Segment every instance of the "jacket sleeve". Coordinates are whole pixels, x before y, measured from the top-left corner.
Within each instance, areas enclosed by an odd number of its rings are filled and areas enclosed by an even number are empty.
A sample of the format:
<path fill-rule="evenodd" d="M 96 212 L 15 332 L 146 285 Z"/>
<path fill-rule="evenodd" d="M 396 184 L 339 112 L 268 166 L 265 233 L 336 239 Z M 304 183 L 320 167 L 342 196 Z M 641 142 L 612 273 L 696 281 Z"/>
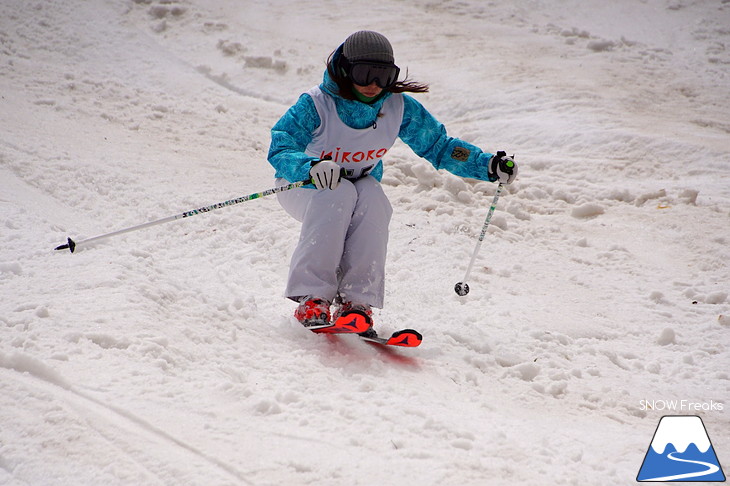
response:
<path fill-rule="evenodd" d="M 458 176 L 488 181 L 492 181 L 488 175 L 488 163 L 493 154 L 485 152 L 473 145 L 457 138 L 449 137 L 443 124 L 439 122 L 417 101 L 413 97 L 404 94 L 404 114 L 400 129 L 399 136 L 403 142 L 410 146 L 415 153 L 429 161 L 437 169 L 444 169 Z"/>
<path fill-rule="evenodd" d="M 271 129 L 271 142 L 268 154 L 268 160 L 275 169 L 277 178 L 283 178 L 291 182 L 309 179 L 310 162 L 317 158 L 306 155 L 305 150 L 312 139 L 314 130 L 319 126 L 321 122 L 313 101 L 308 94 L 302 94 L 298 100 L 277 122 Z"/>

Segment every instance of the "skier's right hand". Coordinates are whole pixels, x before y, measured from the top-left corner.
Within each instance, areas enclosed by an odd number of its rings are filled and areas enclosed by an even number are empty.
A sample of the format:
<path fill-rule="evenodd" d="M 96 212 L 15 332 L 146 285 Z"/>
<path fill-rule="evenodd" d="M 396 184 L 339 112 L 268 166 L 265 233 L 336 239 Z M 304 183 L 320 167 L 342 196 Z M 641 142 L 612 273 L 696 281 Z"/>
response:
<path fill-rule="evenodd" d="M 328 189 L 333 190 L 338 186 L 341 179 L 341 175 L 340 168 L 337 164 L 330 160 L 320 160 L 318 161 L 313 161 L 309 172 L 312 182 L 318 190 Z"/>

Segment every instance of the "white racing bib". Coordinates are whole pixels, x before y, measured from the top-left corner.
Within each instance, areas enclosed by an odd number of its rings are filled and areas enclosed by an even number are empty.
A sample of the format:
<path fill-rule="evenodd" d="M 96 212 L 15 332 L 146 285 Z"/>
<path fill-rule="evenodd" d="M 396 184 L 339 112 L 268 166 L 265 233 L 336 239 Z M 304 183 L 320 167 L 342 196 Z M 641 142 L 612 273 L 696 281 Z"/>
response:
<path fill-rule="evenodd" d="M 348 126 L 341 120 L 337 113 L 335 101 L 317 86 L 307 92 L 312 98 L 321 121 L 320 125 L 313 134 L 313 138 L 305 151 L 307 155 L 321 159 L 327 157 L 345 169 L 345 178 L 356 179 L 370 173 L 393 145 L 398 135 L 402 121 L 404 108 L 403 98 L 401 94 L 392 94 L 384 103 L 375 125 L 362 129 L 355 129 Z"/>

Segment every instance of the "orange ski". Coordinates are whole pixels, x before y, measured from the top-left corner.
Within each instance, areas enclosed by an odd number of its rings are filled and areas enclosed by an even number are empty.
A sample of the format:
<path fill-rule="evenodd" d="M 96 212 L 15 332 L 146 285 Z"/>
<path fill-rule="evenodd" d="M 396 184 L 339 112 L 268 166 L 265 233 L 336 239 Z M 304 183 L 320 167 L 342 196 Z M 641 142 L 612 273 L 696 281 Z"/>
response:
<path fill-rule="evenodd" d="M 353 310 L 341 316 L 331 325 L 323 328 L 313 329 L 313 332 L 320 333 L 354 333 L 358 334 L 368 331 L 372 325 L 372 320 L 368 315 L 361 311 Z"/>
<path fill-rule="evenodd" d="M 419 332 L 412 329 L 403 329 L 405 330 L 396 331 L 388 338 L 360 336 L 362 340 L 377 344 L 394 346 L 411 347 L 416 347 L 420 345 L 422 341 L 422 336 Z"/>

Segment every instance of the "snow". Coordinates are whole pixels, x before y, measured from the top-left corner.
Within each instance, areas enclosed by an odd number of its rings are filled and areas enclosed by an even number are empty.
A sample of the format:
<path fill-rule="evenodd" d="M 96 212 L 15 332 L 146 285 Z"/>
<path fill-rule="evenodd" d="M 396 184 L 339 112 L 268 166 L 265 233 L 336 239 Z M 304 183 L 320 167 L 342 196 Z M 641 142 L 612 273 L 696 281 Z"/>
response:
<path fill-rule="evenodd" d="M 0 485 L 259 485 L 292 484 L 363 485 L 632 484 L 660 418 L 669 412 L 640 407 L 642 400 L 686 400 L 723 405 L 686 414 L 701 415 L 722 464 L 730 453 L 728 402 L 730 387 L 730 5 L 727 0 L 562 0 L 406 2 L 340 2 L 157 0 L 4 0 L 0 4 L 0 380 Z M 387 270 L 386 307 L 374 314 L 381 333 L 411 326 L 425 334 L 420 349 L 382 350 L 352 338 L 315 336 L 292 322 L 293 304 L 282 297 L 288 262 L 299 228 L 270 197 L 108 239 L 70 253 L 51 250 L 71 236 L 77 241 L 273 187 L 273 170 L 266 161 L 270 127 L 301 93 L 320 81 L 326 57 L 349 33 L 362 28 L 376 29 L 391 38 L 400 67 L 433 89 L 418 98 L 456 135 L 492 151 L 506 149 L 520 163 L 520 177 L 502 195 L 469 280 L 469 296 L 457 297 L 452 286 L 462 279 L 496 187 L 438 172 L 400 143 L 389 153 L 383 184 L 394 206 Z"/>

